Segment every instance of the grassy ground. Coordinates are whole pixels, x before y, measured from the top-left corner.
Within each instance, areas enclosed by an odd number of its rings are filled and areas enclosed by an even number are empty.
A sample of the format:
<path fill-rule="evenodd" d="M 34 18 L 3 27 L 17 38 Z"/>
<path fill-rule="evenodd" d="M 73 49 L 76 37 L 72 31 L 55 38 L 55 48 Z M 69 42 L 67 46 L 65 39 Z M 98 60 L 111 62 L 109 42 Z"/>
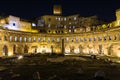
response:
<path fill-rule="evenodd" d="M 2 79 L 0 80 L 35 80 L 33 79 L 33 75 L 35 72 L 39 72 L 41 80 L 49 80 L 54 76 L 56 75 L 57 76 L 63 80 L 88 80 L 93 78 L 95 73 L 95 72 L 100 70 L 105 72 L 106 79 L 115 80 L 119 80 L 120 76 L 119 77 L 120 71 L 120 64 L 112 65 L 109 63 L 102 60 L 100 60 L 92 59 L 88 57 L 77 57 L 77 59 L 76 60 L 74 56 L 74 58 L 62 57 L 59 59 L 64 59 L 64 61 L 62 62 L 54 62 L 46 61 L 48 57 L 43 56 L 37 57 L 33 56 L 35 57 L 27 57 L 23 59 L 16 62 L 13 61 L 12 64 L 10 60 L 10 62 L 0 62 L 0 65 L 7 68 L 7 69 L 0 72 L 0 76 Z M 84 74 L 78 74 L 78 69 L 82 69 L 83 73 Z M 17 74 L 21 75 L 19 77 L 15 77 L 14 78 L 13 74 Z M 54 59 L 54 60 L 59 58 L 59 57 L 57 58 L 51 58 Z M 81 59 L 79 60 L 78 58 L 79 58 Z M 11 79 L 12 75 L 13 77 Z M 12 73 L 9 72 L 13 72 L 13 73 Z"/>

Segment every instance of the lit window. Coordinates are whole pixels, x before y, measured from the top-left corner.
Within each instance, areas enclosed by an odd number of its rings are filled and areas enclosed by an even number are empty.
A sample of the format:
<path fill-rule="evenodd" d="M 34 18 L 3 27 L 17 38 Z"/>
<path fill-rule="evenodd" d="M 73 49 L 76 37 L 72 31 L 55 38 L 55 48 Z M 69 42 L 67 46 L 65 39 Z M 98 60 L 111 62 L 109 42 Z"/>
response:
<path fill-rule="evenodd" d="M 76 38 L 76 42 L 78 42 L 78 38 Z"/>
<path fill-rule="evenodd" d="M 68 31 L 71 32 L 71 30 Z"/>
<path fill-rule="evenodd" d="M 43 42 L 45 42 L 45 38 L 43 38 Z"/>
<path fill-rule="evenodd" d="M 60 42 L 60 38 L 57 38 L 57 42 Z"/>
<path fill-rule="evenodd" d="M 26 40 L 26 36 L 24 39 L 24 42 L 26 42 L 27 38 Z"/>
<path fill-rule="evenodd" d="M 109 36 L 109 40 L 112 40 L 112 36 Z"/>
<path fill-rule="evenodd" d="M 34 42 L 36 42 L 36 38 L 34 38 Z"/>
<path fill-rule="evenodd" d="M 10 41 L 12 41 L 12 36 L 10 36 Z"/>
<path fill-rule="evenodd" d="M 58 20 L 57 16 L 56 19 L 57 20 Z"/>
<path fill-rule="evenodd" d="M 83 41 L 81 37 L 80 40 L 81 43 Z"/>
<path fill-rule="evenodd" d="M 52 24 L 48 24 L 49 29 L 51 25 Z"/>
<path fill-rule="evenodd" d="M 38 42 L 40 42 L 40 38 L 38 38 Z"/>
<path fill-rule="evenodd" d="M 59 22 L 61 18 L 58 18 Z"/>
<path fill-rule="evenodd" d="M 35 27 L 37 25 L 34 23 L 32 23 L 32 26 Z"/>
<path fill-rule="evenodd" d="M 64 22 L 65 21 L 68 19 L 64 18 Z"/>
<path fill-rule="evenodd" d="M 50 42 L 50 38 L 48 38 L 48 42 Z"/>
<path fill-rule="evenodd" d="M 102 41 L 102 38 L 100 37 L 97 38 L 99 39 L 97 40 Z"/>
<path fill-rule="evenodd" d="M 66 38 L 66 42 L 69 42 L 69 38 Z"/>
<path fill-rule="evenodd" d="M 66 29 L 66 25 L 64 25 L 65 30 Z"/>
<path fill-rule="evenodd" d="M 70 22 L 69 24 L 71 24 Z"/>
<path fill-rule="evenodd" d="M 96 37 L 94 37 L 94 41 L 96 41 Z"/>
<path fill-rule="evenodd" d="M 76 29 L 74 29 L 74 32 L 76 32 Z"/>
<path fill-rule="evenodd" d="M 33 41 L 32 40 L 32 38 L 29 38 L 29 42 Z"/>
<path fill-rule="evenodd" d="M 22 42 L 22 37 L 20 37 L 20 42 Z"/>
<path fill-rule="evenodd" d="M 73 26 L 73 30 L 75 27 L 76 26 Z"/>
<path fill-rule="evenodd" d="M 15 36 L 15 41 L 17 41 L 17 36 Z"/>
<path fill-rule="evenodd" d="M 74 20 L 77 20 L 76 16 L 75 18 L 74 16 Z"/>

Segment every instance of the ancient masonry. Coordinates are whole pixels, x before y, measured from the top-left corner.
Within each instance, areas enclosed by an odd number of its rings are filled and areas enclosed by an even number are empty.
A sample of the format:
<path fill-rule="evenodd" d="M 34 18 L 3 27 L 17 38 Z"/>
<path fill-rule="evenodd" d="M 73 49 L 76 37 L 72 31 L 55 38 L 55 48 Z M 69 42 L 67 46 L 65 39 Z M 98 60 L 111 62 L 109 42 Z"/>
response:
<path fill-rule="evenodd" d="M 35 54 L 39 53 L 44 54 L 49 53 L 49 54 L 53 53 L 60 54 L 67 54 L 65 55 L 74 54 L 74 55 L 81 54 L 91 54 L 100 55 L 115 56 L 120 57 L 120 9 L 117 9 L 116 12 L 116 20 L 108 23 L 100 20 L 98 17 L 94 16 L 86 17 L 82 17 L 78 14 L 69 16 L 62 16 L 62 13 L 61 6 L 54 6 L 54 8 L 53 15 L 45 15 L 38 18 L 37 17 L 35 21 L 30 21 L 22 19 L 21 18 L 10 15 L 6 17 L 1 16 L 0 19 L 0 56 L 12 56 L 20 54 L 28 54 L 35 53 Z"/>

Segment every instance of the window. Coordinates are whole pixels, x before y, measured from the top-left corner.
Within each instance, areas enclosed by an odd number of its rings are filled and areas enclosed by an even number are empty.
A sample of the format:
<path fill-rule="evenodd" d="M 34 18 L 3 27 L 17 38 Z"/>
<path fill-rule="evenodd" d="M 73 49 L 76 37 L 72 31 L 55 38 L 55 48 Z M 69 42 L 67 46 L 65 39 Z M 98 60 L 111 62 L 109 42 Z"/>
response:
<path fill-rule="evenodd" d="M 73 37 L 71 41 L 74 42 L 74 38 Z"/>
<path fill-rule="evenodd" d="M 81 37 L 80 40 L 81 43 L 83 41 Z"/>
<path fill-rule="evenodd" d="M 13 26 L 16 26 L 15 22 L 14 24 L 13 22 Z"/>
<path fill-rule="evenodd" d="M 112 40 L 112 36 L 109 36 L 109 40 Z"/>
<path fill-rule="evenodd" d="M 94 37 L 94 41 L 96 41 L 96 37 Z"/>
<path fill-rule="evenodd" d="M 40 42 L 40 38 L 38 38 L 38 42 Z"/>
<path fill-rule="evenodd" d="M 36 42 L 36 38 L 34 38 L 34 42 Z"/>
<path fill-rule="evenodd" d="M 17 36 L 15 36 L 15 41 L 17 41 Z"/>
<path fill-rule="evenodd" d="M 49 29 L 51 26 L 51 24 L 48 24 Z"/>
<path fill-rule="evenodd" d="M 43 38 L 43 42 L 45 42 L 45 40 L 47 39 Z"/>
<path fill-rule="evenodd" d="M 52 32 L 50 31 L 49 29 L 48 33 Z"/>
<path fill-rule="evenodd" d="M 64 25 L 65 30 L 66 29 L 66 25 Z"/>
<path fill-rule="evenodd" d="M 97 40 L 102 41 L 102 38 L 100 37 L 97 38 L 99 39 Z"/>
<path fill-rule="evenodd" d="M 115 34 L 115 40 L 119 39 L 118 38 L 117 34 L 116 36 Z"/>
<path fill-rule="evenodd" d="M 76 38 L 76 42 L 78 42 L 78 38 Z"/>
<path fill-rule="evenodd" d="M 48 18 L 49 23 L 51 20 L 51 18 Z"/>
<path fill-rule="evenodd" d="M 92 40 L 90 37 L 89 39 L 90 43 Z"/>
<path fill-rule="evenodd" d="M 24 42 L 26 42 L 27 38 L 26 40 L 26 36 L 24 39 Z"/>
<path fill-rule="evenodd" d="M 68 31 L 71 33 L 71 30 Z"/>
<path fill-rule="evenodd" d="M 58 18 L 59 22 L 61 18 Z"/>
<path fill-rule="evenodd" d="M 84 41 L 87 41 L 86 37 L 85 39 L 84 37 Z"/>
<path fill-rule="evenodd" d="M 10 36 L 10 41 L 12 41 L 12 36 Z"/>
<path fill-rule="evenodd" d="M 74 20 L 77 20 L 76 16 L 75 18 L 74 16 Z"/>
<path fill-rule="evenodd" d="M 57 42 L 60 42 L 60 38 L 57 38 Z"/>
<path fill-rule="evenodd" d="M 32 23 L 32 26 L 35 27 L 37 25 L 34 23 Z"/>
<path fill-rule="evenodd" d="M 53 37 L 52 42 L 54 42 L 55 41 Z"/>
<path fill-rule="evenodd" d="M 64 18 L 64 22 L 65 21 L 68 19 Z"/>
<path fill-rule="evenodd" d="M 22 42 L 22 37 L 20 37 L 20 42 Z"/>
<path fill-rule="evenodd" d="M 76 26 L 73 26 L 73 30 L 75 27 Z"/>
<path fill-rule="evenodd" d="M 69 38 L 66 38 L 66 42 L 69 42 Z"/>
<path fill-rule="evenodd" d="M 74 29 L 74 32 L 76 32 L 76 29 Z"/>
<path fill-rule="evenodd" d="M 50 42 L 50 38 L 48 38 L 48 42 Z"/>
<path fill-rule="evenodd" d="M 106 41 L 106 36 L 104 36 L 104 41 Z"/>
<path fill-rule="evenodd" d="M 7 41 L 7 37 L 5 35 L 4 37 L 4 41 Z"/>
<path fill-rule="evenodd" d="M 29 42 L 33 41 L 32 40 L 32 38 L 29 38 Z"/>

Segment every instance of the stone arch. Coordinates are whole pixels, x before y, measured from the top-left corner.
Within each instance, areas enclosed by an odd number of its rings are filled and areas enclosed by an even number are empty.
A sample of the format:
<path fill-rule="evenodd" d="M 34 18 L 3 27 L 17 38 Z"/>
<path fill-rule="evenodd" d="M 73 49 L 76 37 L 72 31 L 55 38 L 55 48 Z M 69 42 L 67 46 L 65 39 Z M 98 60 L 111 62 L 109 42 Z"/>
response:
<path fill-rule="evenodd" d="M 103 50 L 103 46 L 104 45 L 100 44 L 98 46 L 98 54 L 104 54 Z"/>
<path fill-rule="evenodd" d="M 8 47 L 5 45 L 4 44 L 3 50 L 3 54 L 4 56 L 8 56 Z"/>
<path fill-rule="evenodd" d="M 28 46 L 26 44 L 24 47 L 24 53 L 28 53 Z"/>
<path fill-rule="evenodd" d="M 70 52 L 73 53 L 74 53 L 75 46 L 74 48 L 74 46 L 70 46 Z"/>
<path fill-rule="evenodd" d="M 13 54 L 16 54 L 16 45 L 13 45 Z"/>
<path fill-rule="evenodd" d="M 83 51 L 83 46 L 81 45 L 79 45 L 79 51 L 82 55 Z"/>
<path fill-rule="evenodd" d="M 108 48 L 108 55 L 112 55 L 113 51 L 113 45 L 111 44 Z"/>

